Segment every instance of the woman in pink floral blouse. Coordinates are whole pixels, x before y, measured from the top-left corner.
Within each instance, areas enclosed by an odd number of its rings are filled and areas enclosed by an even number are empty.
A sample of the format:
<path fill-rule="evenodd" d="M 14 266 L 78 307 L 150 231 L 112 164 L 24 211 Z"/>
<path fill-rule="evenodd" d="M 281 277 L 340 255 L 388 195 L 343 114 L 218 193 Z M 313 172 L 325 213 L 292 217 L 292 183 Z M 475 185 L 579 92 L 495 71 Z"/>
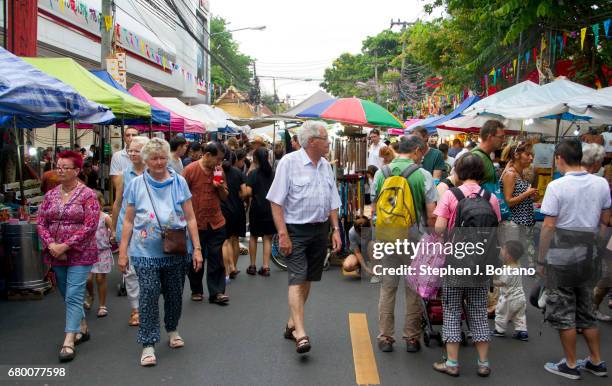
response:
<path fill-rule="evenodd" d="M 95 234 L 98 223 L 100 207 L 95 193 L 76 178 L 82 167 L 82 158 L 79 153 L 72 151 L 64 151 L 58 155 L 56 171 L 60 185 L 47 192 L 38 213 L 38 232 L 43 245 L 43 255 L 45 263 L 51 265 L 56 276 L 57 284 L 66 304 L 66 317 L 65 338 L 58 357 L 61 362 L 71 361 L 76 355 L 75 346 L 90 339 L 83 308 L 86 280 L 92 266 L 98 259 L 98 252 Z"/>

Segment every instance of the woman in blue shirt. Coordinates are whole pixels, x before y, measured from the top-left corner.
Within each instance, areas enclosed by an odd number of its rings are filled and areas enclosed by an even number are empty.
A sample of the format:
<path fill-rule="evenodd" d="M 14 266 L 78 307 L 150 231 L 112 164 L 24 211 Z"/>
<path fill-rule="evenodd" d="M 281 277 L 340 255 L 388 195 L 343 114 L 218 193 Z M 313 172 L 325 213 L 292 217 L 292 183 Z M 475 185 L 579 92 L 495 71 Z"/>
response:
<path fill-rule="evenodd" d="M 171 348 L 184 347 L 184 342 L 177 330 L 182 308 L 182 295 L 185 277 L 190 261 L 196 271 L 201 269 L 203 261 L 195 216 L 192 205 L 190 191 L 184 178 L 168 167 L 170 152 L 169 144 L 164 139 L 154 138 L 140 150 L 148 169 L 141 175 L 134 178 L 124 192 L 124 200 L 127 205 L 123 225 L 118 264 L 120 269 L 125 272 L 129 260 L 136 270 L 140 287 L 140 323 L 137 341 L 143 345 L 141 360 L 141 366 L 152 366 L 156 364 L 154 346 L 160 339 L 159 310 L 159 296 L 161 292 L 164 296 L 164 322 Z M 188 235 L 188 254 L 184 256 L 167 255 L 163 251 L 162 232 L 160 222 L 164 228 L 175 229 L 186 228 Z"/>

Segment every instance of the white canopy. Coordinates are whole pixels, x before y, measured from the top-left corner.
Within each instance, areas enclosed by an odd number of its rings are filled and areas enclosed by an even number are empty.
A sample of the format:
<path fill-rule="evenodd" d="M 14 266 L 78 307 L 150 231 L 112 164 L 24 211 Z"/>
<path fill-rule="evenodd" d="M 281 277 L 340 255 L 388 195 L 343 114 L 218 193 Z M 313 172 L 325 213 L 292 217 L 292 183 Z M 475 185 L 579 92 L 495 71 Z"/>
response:
<path fill-rule="evenodd" d="M 438 130 L 450 131 L 463 132 L 478 132 L 485 122 L 491 119 L 500 120 L 509 131 L 520 132 L 537 133 L 547 135 L 555 135 L 556 129 L 556 120 L 544 118 L 525 120 L 507 119 L 499 116 L 487 115 L 479 115 L 475 116 L 465 116 L 453 119 L 446 122 Z M 563 134 L 569 128 L 575 126 L 574 122 L 563 120 L 560 123 L 560 133 Z M 582 126 L 587 122 L 579 121 L 578 123 Z"/>
<path fill-rule="evenodd" d="M 159 103 L 170 110 L 186 118 L 197 121 L 202 122 L 205 126 L 207 130 L 214 130 L 214 122 L 207 116 L 189 106 L 185 104 L 177 98 L 155 97 L 155 100 Z"/>
<path fill-rule="evenodd" d="M 581 95 L 571 100 L 568 104 L 569 112 L 575 115 L 579 115 L 592 117 L 591 123 L 612 124 L 612 86 L 594 91 L 590 93 Z"/>
<path fill-rule="evenodd" d="M 495 114 L 502 116 L 509 119 L 515 119 L 522 120 L 540 118 L 564 113 L 568 111 L 567 104 L 575 98 L 581 95 L 590 93 L 594 91 L 593 89 L 570 81 L 564 78 L 560 78 L 543 86 L 531 89 L 503 100 L 503 102 L 488 107 L 484 113 Z"/>
<path fill-rule="evenodd" d="M 531 90 L 540 88 L 539 85 L 529 80 L 527 80 L 495 93 L 480 100 L 467 108 L 462 114 L 474 116 L 474 115 L 487 112 L 489 108 L 501 105 L 507 100 L 515 96 Z"/>
<path fill-rule="evenodd" d="M 208 118 L 212 122 L 213 126 L 210 130 L 212 131 L 224 128 L 229 127 L 236 130 L 242 130 L 239 126 L 232 122 L 227 119 L 229 115 L 219 108 L 204 104 L 199 104 L 190 107 L 199 112 Z"/>

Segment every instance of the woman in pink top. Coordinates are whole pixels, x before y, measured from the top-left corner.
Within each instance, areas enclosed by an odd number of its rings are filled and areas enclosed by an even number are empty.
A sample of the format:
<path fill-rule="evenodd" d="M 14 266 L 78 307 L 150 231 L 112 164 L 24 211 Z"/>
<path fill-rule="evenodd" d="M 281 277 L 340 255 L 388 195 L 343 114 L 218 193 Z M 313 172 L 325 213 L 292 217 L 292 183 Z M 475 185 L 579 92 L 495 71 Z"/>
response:
<path fill-rule="evenodd" d="M 444 319 L 442 332 L 443 338 L 446 343 L 447 359 L 433 364 L 434 369 L 452 376 L 459 376 L 458 356 L 461 339 L 461 316 L 464 300 L 467 320 L 476 347 L 479 355 L 478 366 L 478 375 L 485 377 L 491 374 L 488 359 L 488 344 L 490 337 L 490 332 L 487 319 L 487 294 L 488 288 L 484 286 L 473 286 L 469 287 L 451 286 L 445 283 L 443 287 L 443 309 Z M 455 171 L 459 180 L 464 181 L 459 188 L 465 197 L 477 195 L 482 193 L 479 183 L 484 177 L 484 165 L 482 159 L 476 155 L 469 153 L 459 158 L 455 164 Z M 435 225 L 436 232 L 442 234 L 454 228 L 457 211 L 458 201 L 451 190 L 445 192 L 433 213 L 438 216 Z M 490 194 L 490 204 L 498 220 L 501 220 L 499 204 L 495 196 Z"/>
<path fill-rule="evenodd" d="M 66 362 L 75 358 L 75 345 L 90 339 L 84 313 L 83 305 L 86 281 L 93 264 L 98 261 L 98 250 L 95 236 L 100 212 L 100 207 L 95 193 L 76 178 L 82 169 L 83 160 L 79 152 L 65 151 L 59 154 L 56 169 L 60 185 L 47 192 L 38 212 L 38 233 L 43 245 L 43 255 L 45 263 L 51 265 L 55 274 L 58 288 L 64 299 L 66 311 L 65 339 L 59 354 L 59 361 Z"/>

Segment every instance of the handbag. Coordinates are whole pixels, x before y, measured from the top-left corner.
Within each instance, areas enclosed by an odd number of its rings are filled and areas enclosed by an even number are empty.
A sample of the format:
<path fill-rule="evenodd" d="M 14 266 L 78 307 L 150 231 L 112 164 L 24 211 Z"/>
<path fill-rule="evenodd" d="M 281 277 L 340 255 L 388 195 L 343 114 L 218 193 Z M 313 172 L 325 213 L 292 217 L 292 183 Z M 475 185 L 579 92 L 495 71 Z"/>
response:
<path fill-rule="evenodd" d="M 151 195 L 147 181 L 145 175 L 143 178 L 147 192 L 149 198 L 159 226 L 161 231 L 162 245 L 163 254 L 176 255 L 180 256 L 188 254 L 187 247 L 186 227 L 174 229 L 162 226 L 153 201 Z"/>

